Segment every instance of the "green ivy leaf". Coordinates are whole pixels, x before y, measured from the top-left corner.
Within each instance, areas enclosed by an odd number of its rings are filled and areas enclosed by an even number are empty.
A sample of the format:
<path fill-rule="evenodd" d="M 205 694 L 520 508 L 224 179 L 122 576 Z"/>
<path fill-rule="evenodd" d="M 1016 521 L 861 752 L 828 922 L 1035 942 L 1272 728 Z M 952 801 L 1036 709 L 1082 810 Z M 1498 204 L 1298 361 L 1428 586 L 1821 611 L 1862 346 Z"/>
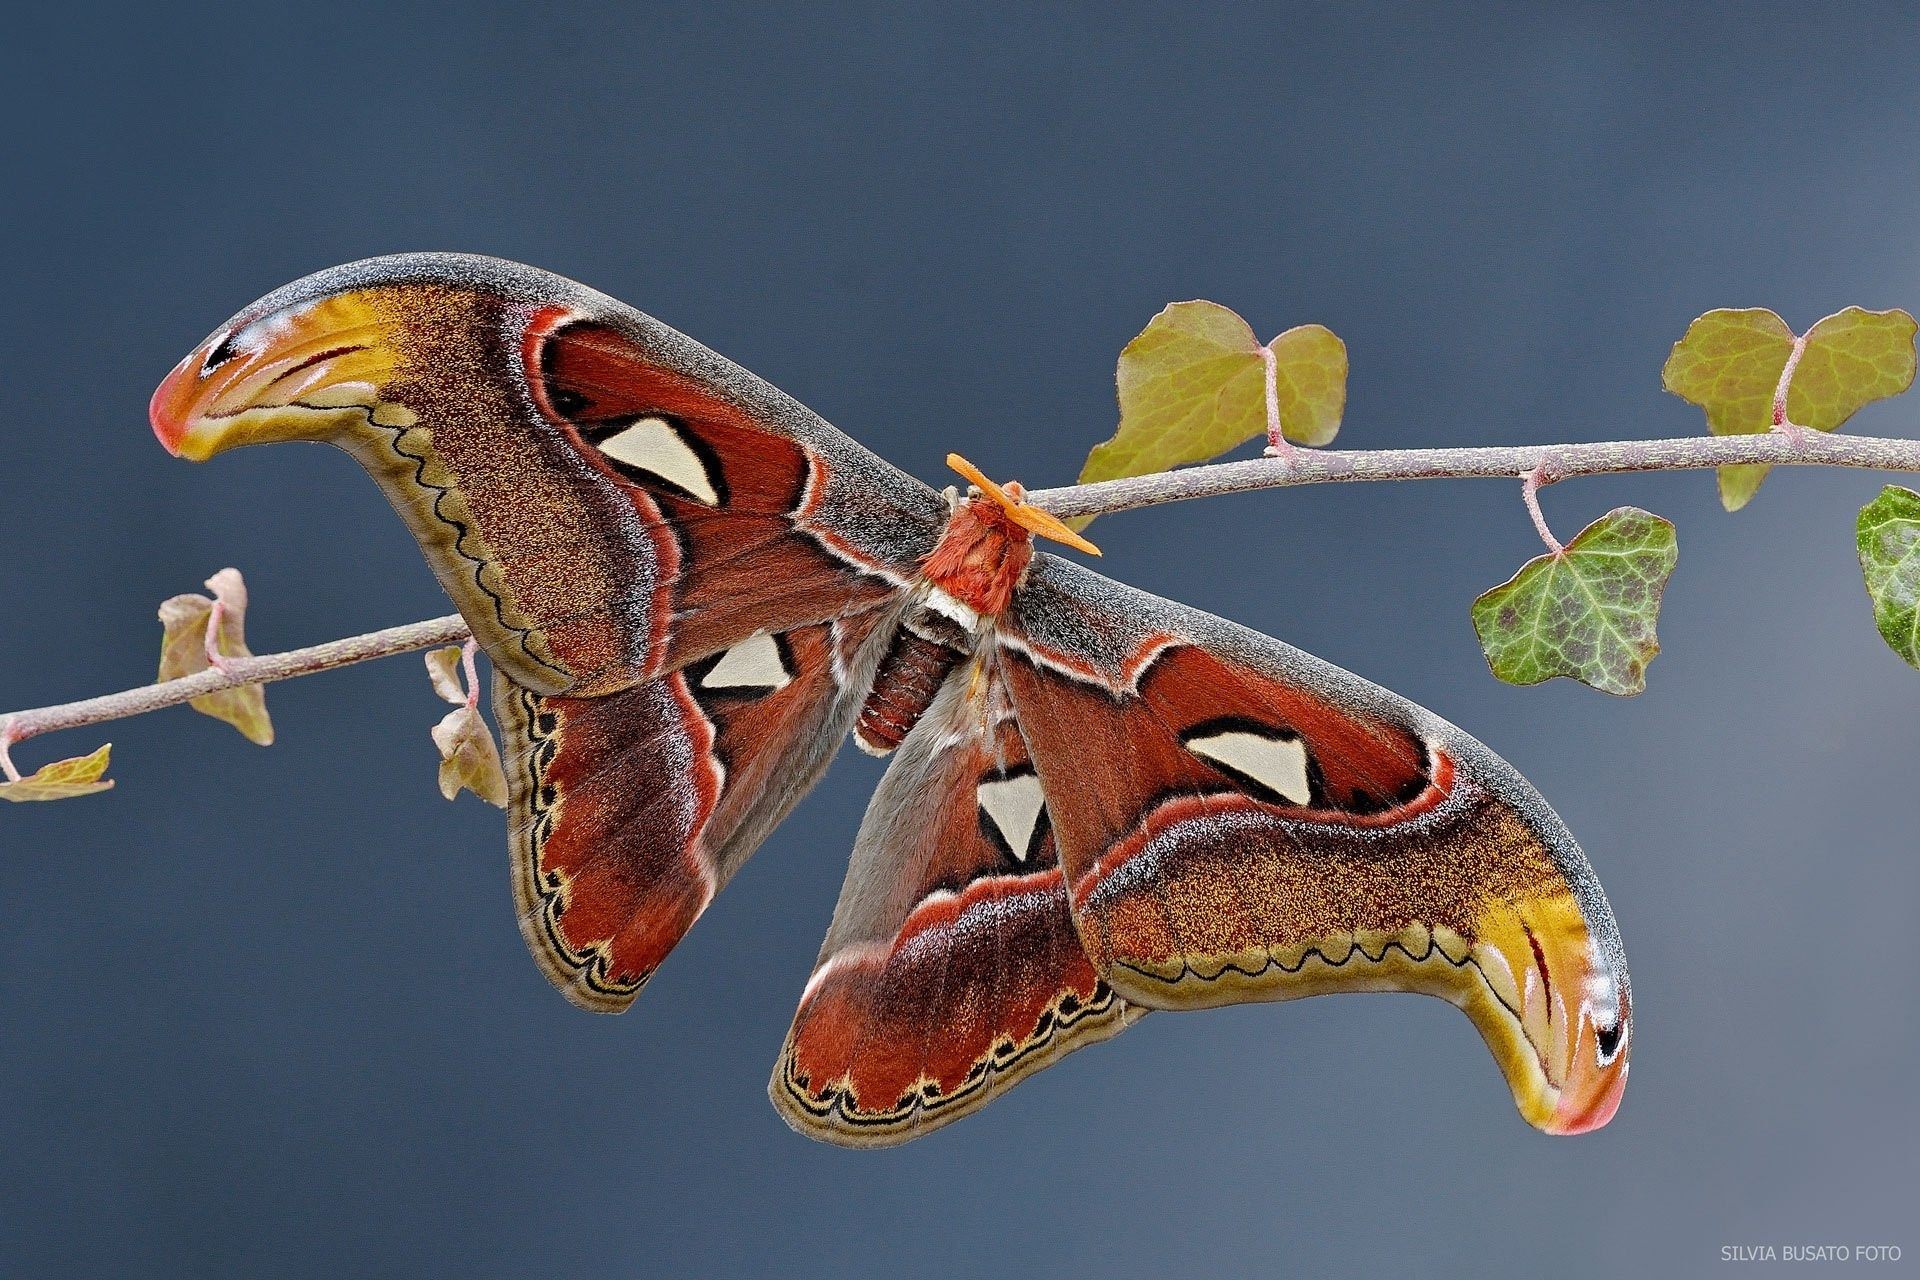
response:
<path fill-rule="evenodd" d="M 1092 449 L 1078 480 L 1085 483 L 1154 473 L 1215 457 L 1267 432 L 1266 357 L 1251 327 L 1231 309 L 1205 300 L 1169 304 L 1122 350 L 1116 374 L 1121 423 L 1113 437 Z M 1344 411 L 1348 365 L 1345 344 L 1326 327 L 1311 323 L 1285 331 L 1267 345 L 1275 364 L 1275 399 L 1284 438 L 1314 448 L 1332 442 Z"/>
<path fill-rule="evenodd" d="M 1920 668 L 1920 494 L 1901 486 L 1889 485 L 1860 511 L 1857 522 L 1857 550 L 1879 633 L 1894 652 L 1911 665 Z"/>
<path fill-rule="evenodd" d="M 1712 310 L 1694 321 L 1670 354 L 1662 373 L 1665 389 L 1705 409 L 1709 430 L 1716 435 L 1763 433 L 1772 429 L 1773 399 L 1796 337 L 1779 315 L 1764 308 Z M 1803 352 L 1788 388 L 1786 407 L 1789 422 L 1824 431 L 1835 430 L 1867 403 L 1904 392 L 1914 380 L 1916 320 L 1904 310 L 1872 311 L 1852 306 L 1818 321 L 1807 333 Z M 1731 512 L 1750 501 L 1770 468 L 1757 463 L 1719 468 L 1721 502 Z"/>
<path fill-rule="evenodd" d="M 1644 690 L 1646 665 L 1659 651 L 1655 630 L 1662 594 L 1678 557 L 1673 524 L 1636 507 L 1614 509 L 1584 529 L 1559 552 L 1535 557 L 1507 582 L 1480 595 L 1472 606 L 1473 624 L 1494 676 L 1510 684 L 1529 685 L 1565 675 L 1607 693 L 1631 696 Z"/>
<path fill-rule="evenodd" d="M 248 597 L 243 577 L 237 569 L 227 568 L 214 575 L 206 584 L 214 593 L 213 598 L 190 593 L 171 598 L 161 604 L 158 615 L 163 627 L 163 643 L 157 680 L 164 681 L 196 674 L 209 669 L 206 647 L 208 625 L 216 599 L 222 605 L 222 617 L 216 639 L 217 650 L 224 658 L 252 657 L 243 636 Z M 261 746 L 272 745 L 274 732 L 266 706 L 264 686 L 252 683 L 192 699 L 190 707 L 232 725 L 251 741 Z"/>
<path fill-rule="evenodd" d="M 107 744 L 87 756 L 62 760 L 44 766 L 31 775 L 15 781 L 0 781 L 0 799 L 15 802 L 51 801 L 99 793 L 112 788 L 116 784 L 103 778 L 110 759 L 111 744 Z"/>

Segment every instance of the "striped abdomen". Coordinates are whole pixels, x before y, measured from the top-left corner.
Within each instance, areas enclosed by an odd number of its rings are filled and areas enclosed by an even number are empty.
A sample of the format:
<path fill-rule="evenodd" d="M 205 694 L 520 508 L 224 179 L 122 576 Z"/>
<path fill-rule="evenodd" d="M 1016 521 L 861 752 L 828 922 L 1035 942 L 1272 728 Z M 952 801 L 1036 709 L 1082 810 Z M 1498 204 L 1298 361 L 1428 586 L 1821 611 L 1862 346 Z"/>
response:
<path fill-rule="evenodd" d="M 949 620 L 924 610 L 917 612 L 900 626 L 878 668 L 871 689 L 861 709 L 855 729 L 855 742 L 870 754 L 885 755 L 898 746 L 931 703 L 952 670 L 966 655 L 960 646 L 966 639 Z"/>

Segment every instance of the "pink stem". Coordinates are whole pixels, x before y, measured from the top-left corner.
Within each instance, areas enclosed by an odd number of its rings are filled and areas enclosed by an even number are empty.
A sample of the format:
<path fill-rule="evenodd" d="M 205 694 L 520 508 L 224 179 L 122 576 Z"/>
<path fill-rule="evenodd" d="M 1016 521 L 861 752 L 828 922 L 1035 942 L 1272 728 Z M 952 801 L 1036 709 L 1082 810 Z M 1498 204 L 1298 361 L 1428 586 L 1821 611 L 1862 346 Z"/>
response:
<path fill-rule="evenodd" d="M 208 663 L 213 669 L 225 673 L 229 671 L 228 658 L 219 650 L 219 634 L 224 621 L 225 607 L 223 600 L 215 599 L 212 604 L 207 622 L 204 641 L 205 653 Z"/>
<path fill-rule="evenodd" d="M 1264 368 L 1264 390 L 1268 445 L 1267 453 L 1271 456 L 1292 457 L 1295 451 L 1293 444 L 1284 437 L 1279 411 L 1277 388 L 1277 357 L 1270 346 L 1262 345 L 1260 351 Z"/>
<path fill-rule="evenodd" d="M 1552 554 L 1557 557 L 1565 554 L 1565 549 L 1552 533 L 1545 519 L 1538 497 L 1538 489 L 1553 481 L 1546 472 L 1545 464 L 1541 463 L 1523 474 L 1523 501 L 1539 536 Z"/>
<path fill-rule="evenodd" d="M 479 684 L 476 663 L 478 647 L 477 641 L 469 638 L 463 646 L 462 658 L 467 692 L 466 706 L 470 709 L 477 709 L 479 697 Z"/>
<path fill-rule="evenodd" d="M 1772 405 L 1772 425 L 1774 430 L 1791 435 L 1804 429 L 1790 421 L 1787 415 L 1787 401 L 1790 385 L 1804 352 L 1807 339 L 1802 335 L 1795 338 L 1777 383 Z"/>

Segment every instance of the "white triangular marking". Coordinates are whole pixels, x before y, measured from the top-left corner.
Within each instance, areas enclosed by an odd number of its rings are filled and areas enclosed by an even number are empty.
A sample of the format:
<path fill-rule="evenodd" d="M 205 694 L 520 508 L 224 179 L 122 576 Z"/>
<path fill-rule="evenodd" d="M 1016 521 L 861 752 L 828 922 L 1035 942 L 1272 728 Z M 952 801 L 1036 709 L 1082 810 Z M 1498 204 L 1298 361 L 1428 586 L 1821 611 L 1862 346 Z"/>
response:
<path fill-rule="evenodd" d="M 1044 807 L 1044 795 L 1037 775 L 1030 773 L 1004 779 L 991 779 L 981 782 L 976 790 L 979 806 L 993 821 L 1017 859 L 1024 862 L 1030 854 L 1030 846 L 1039 816 Z"/>
<path fill-rule="evenodd" d="M 777 689 L 784 687 L 793 677 L 784 664 L 778 645 L 771 635 L 761 631 L 727 650 L 720 659 L 700 680 L 702 688 L 736 688 L 747 687 Z"/>
<path fill-rule="evenodd" d="M 1307 769 L 1307 751 L 1304 743 L 1296 739 L 1279 739 L 1245 731 L 1229 731 L 1215 735 L 1191 740 L 1186 744 L 1190 750 L 1255 780 L 1295 804 L 1308 804 L 1312 798 Z"/>
<path fill-rule="evenodd" d="M 653 474 L 710 505 L 718 505 L 718 494 L 704 462 L 668 421 L 658 417 L 645 417 L 599 443 L 598 447 L 603 453 L 619 462 Z"/>

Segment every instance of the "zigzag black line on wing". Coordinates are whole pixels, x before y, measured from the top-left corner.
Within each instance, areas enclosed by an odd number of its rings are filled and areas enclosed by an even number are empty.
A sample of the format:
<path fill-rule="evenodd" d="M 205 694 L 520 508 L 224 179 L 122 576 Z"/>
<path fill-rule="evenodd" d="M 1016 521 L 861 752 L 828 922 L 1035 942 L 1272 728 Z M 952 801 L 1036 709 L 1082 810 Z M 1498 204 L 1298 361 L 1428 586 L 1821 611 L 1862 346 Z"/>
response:
<path fill-rule="evenodd" d="M 433 494 L 431 505 L 434 517 L 457 532 L 451 549 L 474 566 L 472 574 L 476 588 L 493 602 L 495 616 L 502 629 L 514 635 L 525 656 L 533 663 L 563 677 L 570 673 L 535 654 L 529 644 L 531 631 L 508 622 L 504 616 L 505 599 L 484 582 L 486 560 L 469 552 L 464 545 L 472 531 L 467 523 L 452 516 L 443 509 L 442 501 L 452 493 L 452 486 L 436 485 L 425 478 L 425 470 L 430 459 L 423 453 L 417 454 L 404 449 L 401 442 L 414 427 L 390 427 L 375 421 L 373 408 L 365 408 L 361 410 L 369 427 L 389 433 L 388 446 L 397 457 L 414 464 L 413 480 L 416 486 Z M 296 401 L 302 408 L 321 409 L 326 408 Z"/>
<path fill-rule="evenodd" d="M 1297 965 L 1290 966 L 1270 955 L 1267 963 L 1258 969 L 1250 970 L 1231 960 L 1209 974 L 1197 969 L 1183 956 L 1180 972 L 1171 978 L 1116 959 L 1113 964 L 1141 977 L 1166 986 L 1174 986 L 1189 978 L 1205 983 L 1216 981 L 1231 971 L 1247 978 L 1257 978 L 1275 969 L 1291 976 L 1300 974 L 1310 959 L 1317 958 L 1331 969 L 1344 967 L 1358 954 L 1374 965 L 1383 962 L 1389 951 L 1398 950 L 1412 963 L 1426 963 L 1436 954 L 1457 969 L 1471 966 L 1479 973 L 1484 986 L 1499 1004 L 1518 1021 L 1523 1021 L 1522 1014 L 1505 999 L 1487 978 L 1485 971 L 1471 953 L 1460 960 L 1454 960 L 1434 939 L 1429 928 L 1428 947 L 1423 954 L 1416 955 L 1398 939 L 1389 940 L 1377 956 L 1368 953 L 1359 941 L 1354 941 L 1345 955 L 1338 960 L 1331 959 L 1318 945 L 1310 946 L 1303 952 Z"/>
<path fill-rule="evenodd" d="M 836 1116 L 850 1126 L 863 1129 L 896 1128 L 918 1110 L 933 1114 L 962 1102 L 1054 1046 L 1058 1034 L 1074 1029 L 1083 1022 L 1111 1017 L 1123 1018 L 1131 1007 L 1143 1016 L 1147 1010 L 1126 1004 L 1103 981 L 1097 983 L 1093 999 L 1081 1006 L 1070 993 L 1063 993 L 1041 1019 L 1032 1036 L 1018 1046 L 1008 1039 L 996 1040 L 988 1057 L 975 1062 L 960 1088 L 944 1094 L 928 1082 L 886 1111 L 849 1109 L 847 1091 L 836 1086 L 816 1102 L 806 1089 L 809 1080 L 793 1075 L 791 1050 L 783 1057 L 781 1079 L 787 1093 L 800 1108 L 818 1118 Z M 1075 1006 L 1072 1010 L 1062 1007 L 1071 1000 Z"/>

